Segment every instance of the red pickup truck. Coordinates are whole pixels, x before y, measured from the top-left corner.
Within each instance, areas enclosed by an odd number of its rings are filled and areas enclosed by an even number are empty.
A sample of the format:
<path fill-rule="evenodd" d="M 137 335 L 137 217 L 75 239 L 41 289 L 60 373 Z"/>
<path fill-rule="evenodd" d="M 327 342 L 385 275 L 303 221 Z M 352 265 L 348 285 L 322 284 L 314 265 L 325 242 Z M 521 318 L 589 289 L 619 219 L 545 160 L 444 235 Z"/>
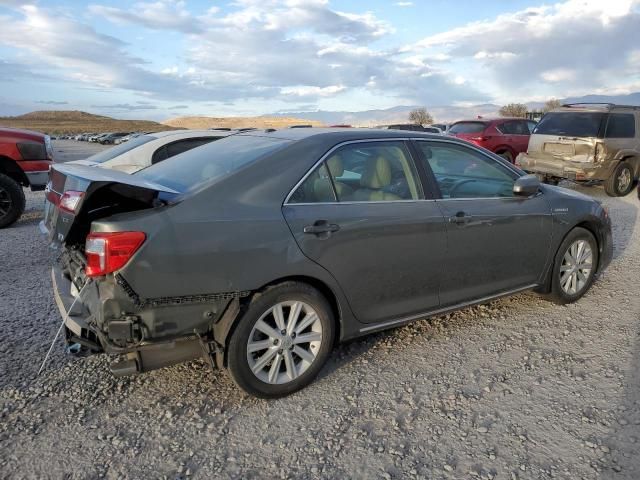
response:
<path fill-rule="evenodd" d="M 32 191 L 44 190 L 47 184 L 49 167 L 53 162 L 53 150 L 49 136 L 33 131 L 5 128 L 0 128 L 0 228 L 6 227 L 14 223 L 23 213 L 25 206 L 25 196 L 22 187 L 30 187 Z"/>

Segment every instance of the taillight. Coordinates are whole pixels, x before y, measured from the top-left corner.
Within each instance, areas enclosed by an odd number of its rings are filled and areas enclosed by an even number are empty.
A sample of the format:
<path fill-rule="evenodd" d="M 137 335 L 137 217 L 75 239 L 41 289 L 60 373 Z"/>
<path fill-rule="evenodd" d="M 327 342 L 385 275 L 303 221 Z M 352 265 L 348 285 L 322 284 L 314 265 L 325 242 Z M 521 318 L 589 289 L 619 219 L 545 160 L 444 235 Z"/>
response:
<path fill-rule="evenodd" d="M 72 191 L 65 191 L 61 197 L 59 203 L 59 208 L 73 214 L 76 214 L 81 201 L 84 195 L 84 192 Z"/>
<path fill-rule="evenodd" d="M 474 141 L 481 141 L 481 142 L 489 140 L 489 137 L 485 136 L 477 136 L 469 138 Z"/>
<path fill-rule="evenodd" d="M 145 233 L 141 232 L 114 232 L 106 233 L 98 232 L 96 233 L 90 233 L 87 237 L 85 247 L 85 253 L 87 264 L 85 271 L 86 275 L 90 277 L 102 276 L 120 269 L 126 264 L 146 239 Z"/>
<path fill-rule="evenodd" d="M 595 162 L 600 162 L 604 161 L 606 154 L 605 145 L 602 143 L 596 143 L 594 155 L 594 158 Z"/>

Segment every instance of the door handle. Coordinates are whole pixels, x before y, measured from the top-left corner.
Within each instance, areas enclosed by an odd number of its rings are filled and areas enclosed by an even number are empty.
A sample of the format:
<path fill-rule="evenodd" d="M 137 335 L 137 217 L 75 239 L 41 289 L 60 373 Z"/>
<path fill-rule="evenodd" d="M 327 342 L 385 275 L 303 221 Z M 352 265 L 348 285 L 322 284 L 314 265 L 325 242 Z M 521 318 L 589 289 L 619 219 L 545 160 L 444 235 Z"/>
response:
<path fill-rule="evenodd" d="M 470 215 L 462 211 L 458 211 L 454 216 L 449 217 L 449 221 L 450 223 L 463 224 L 470 222 L 473 217 Z"/>
<path fill-rule="evenodd" d="M 317 235 L 328 234 L 334 233 L 340 230 L 340 225 L 328 223 L 326 220 L 317 220 L 313 225 L 305 226 L 303 230 L 304 234 L 313 234 Z"/>

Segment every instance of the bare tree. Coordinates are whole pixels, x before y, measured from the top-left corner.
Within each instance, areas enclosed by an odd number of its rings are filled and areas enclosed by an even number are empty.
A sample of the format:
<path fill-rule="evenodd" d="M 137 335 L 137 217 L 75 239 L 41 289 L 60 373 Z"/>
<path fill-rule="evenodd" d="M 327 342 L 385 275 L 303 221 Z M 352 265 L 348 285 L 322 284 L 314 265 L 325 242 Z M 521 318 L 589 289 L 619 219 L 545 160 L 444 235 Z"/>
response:
<path fill-rule="evenodd" d="M 562 106 L 562 102 L 554 98 L 550 99 L 550 100 L 546 101 L 542 109 L 542 112 L 545 113 L 556 109 Z"/>
<path fill-rule="evenodd" d="M 434 120 L 431 114 L 427 110 L 426 108 L 422 107 L 421 108 L 417 108 L 413 110 L 409 113 L 409 121 L 415 124 L 424 125 L 432 124 Z"/>
<path fill-rule="evenodd" d="M 528 112 L 528 108 L 526 104 L 511 103 L 500 108 L 499 114 L 504 117 L 517 117 L 526 118 L 527 112 Z"/>

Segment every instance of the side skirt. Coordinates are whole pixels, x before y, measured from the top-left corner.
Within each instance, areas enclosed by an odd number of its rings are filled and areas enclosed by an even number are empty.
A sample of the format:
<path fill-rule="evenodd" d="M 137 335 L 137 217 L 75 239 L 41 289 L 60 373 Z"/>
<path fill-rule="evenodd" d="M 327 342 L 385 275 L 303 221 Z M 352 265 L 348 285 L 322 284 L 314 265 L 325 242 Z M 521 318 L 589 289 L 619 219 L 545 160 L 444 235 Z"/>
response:
<path fill-rule="evenodd" d="M 532 289 L 539 286 L 538 284 L 532 284 L 522 287 L 502 292 L 498 294 L 484 297 L 479 299 L 465 302 L 447 307 L 418 314 L 369 326 L 359 329 L 360 333 L 370 333 L 408 324 L 414 321 L 439 315 L 471 306 L 485 303 L 500 298 L 508 296 L 524 291 Z"/>

